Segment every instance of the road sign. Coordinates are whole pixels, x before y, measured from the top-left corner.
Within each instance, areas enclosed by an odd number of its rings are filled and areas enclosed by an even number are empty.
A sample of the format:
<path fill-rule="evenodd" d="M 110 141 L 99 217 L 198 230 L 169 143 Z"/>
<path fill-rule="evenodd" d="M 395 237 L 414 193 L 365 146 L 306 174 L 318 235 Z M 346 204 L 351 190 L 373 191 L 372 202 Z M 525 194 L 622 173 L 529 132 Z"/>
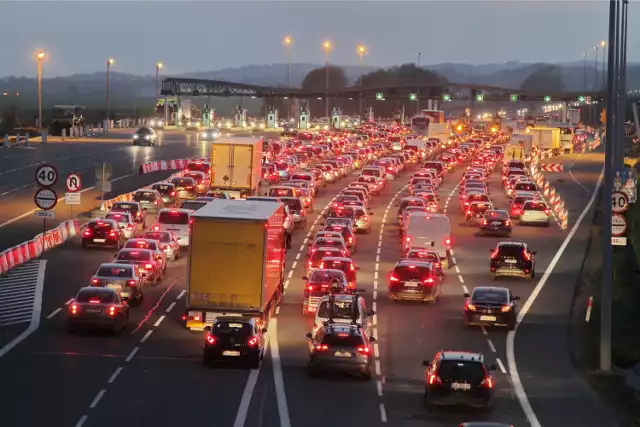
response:
<path fill-rule="evenodd" d="M 409 100 L 412 101 L 416 101 L 417 99 L 417 94 L 413 93 L 410 93 L 409 96 Z"/>
<path fill-rule="evenodd" d="M 627 195 L 623 192 L 617 191 L 612 193 L 612 211 L 619 214 L 624 212 L 628 209 L 629 205 L 629 201 Z"/>
<path fill-rule="evenodd" d="M 617 237 L 624 236 L 627 230 L 627 222 L 625 217 L 621 215 L 617 214 L 612 214 L 612 236 Z"/>
<path fill-rule="evenodd" d="M 377 92 L 375 96 L 376 100 L 385 100 L 384 94 L 380 92 L 378 94 Z"/>
<path fill-rule="evenodd" d="M 544 96 L 544 100 L 545 102 L 549 102 L 551 101 L 551 97 L 549 96 Z"/>
<path fill-rule="evenodd" d="M 583 103 L 585 102 L 585 96 L 579 96 L 578 98 L 578 102 Z"/>
<path fill-rule="evenodd" d="M 57 203 L 57 196 L 56 192 L 52 189 L 48 188 L 41 188 L 36 191 L 34 197 L 34 201 L 36 205 L 39 209 L 45 210 L 49 210 L 55 207 Z"/>
<path fill-rule="evenodd" d="M 44 164 L 39 166 L 36 170 L 35 175 L 35 181 L 41 186 L 45 187 L 49 187 L 53 186 L 57 183 L 58 179 L 58 173 L 55 167 L 48 164 Z"/>
<path fill-rule="evenodd" d="M 511 102 L 517 102 L 518 100 L 518 95 L 516 94 L 511 94 L 510 97 Z"/>
<path fill-rule="evenodd" d="M 112 191 L 112 188 L 111 181 L 101 181 L 97 180 L 95 186 L 95 190 L 100 192 L 104 192 L 106 193 Z"/>
<path fill-rule="evenodd" d="M 443 101 L 447 101 L 447 102 L 451 101 L 451 95 L 449 94 L 444 94 L 443 97 Z"/>
<path fill-rule="evenodd" d="M 483 100 L 484 102 L 484 95 L 482 94 L 477 94 L 476 97 L 476 101 L 482 102 Z"/>
<path fill-rule="evenodd" d="M 65 193 L 65 199 L 64 201 L 66 205 L 77 205 L 81 204 L 81 193 L 76 192 L 72 192 L 70 193 Z"/>
<path fill-rule="evenodd" d="M 612 236 L 611 240 L 611 244 L 614 246 L 626 246 L 627 244 L 627 237 L 618 237 Z"/>
<path fill-rule="evenodd" d="M 96 164 L 94 168 L 95 174 L 95 178 L 100 181 L 102 180 L 107 181 L 111 178 L 112 174 L 112 169 L 111 165 L 105 162 L 97 164 Z"/>
<path fill-rule="evenodd" d="M 53 219 L 56 217 L 55 212 L 56 211 L 44 210 L 36 210 L 34 213 L 34 217 L 39 218 L 49 219 Z"/>
<path fill-rule="evenodd" d="M 72 174 L 67 175 L 66 182 L 65 181 L 67 191 L 73 193 L 80 191 L 82 185 L 80 176 L 72 173 Z"/>

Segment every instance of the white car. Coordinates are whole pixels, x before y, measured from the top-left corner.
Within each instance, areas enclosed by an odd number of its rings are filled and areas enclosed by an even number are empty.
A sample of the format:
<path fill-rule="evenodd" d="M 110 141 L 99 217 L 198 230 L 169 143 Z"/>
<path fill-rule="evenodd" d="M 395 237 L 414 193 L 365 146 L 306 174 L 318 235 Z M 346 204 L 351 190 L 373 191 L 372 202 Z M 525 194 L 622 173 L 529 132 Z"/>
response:
<path fill-rule="evenodd" d="M 127 240 L 133 237 L 135 233 L 135 225 L 131 214 L 123 212 L 111 212 L 111 211 L 106 214 L 104 218 L 114 220 L 117 224 L 119 228 L 123 230 L 124 235 Z"/>

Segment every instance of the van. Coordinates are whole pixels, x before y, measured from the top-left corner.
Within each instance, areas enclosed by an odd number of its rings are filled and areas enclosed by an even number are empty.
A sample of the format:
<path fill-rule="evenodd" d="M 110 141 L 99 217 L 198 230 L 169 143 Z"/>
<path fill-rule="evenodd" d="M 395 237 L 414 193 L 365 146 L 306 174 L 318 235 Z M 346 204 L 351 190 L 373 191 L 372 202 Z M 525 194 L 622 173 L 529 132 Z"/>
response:
<path fill-rule="evenodd" d="M 422 248 L 436 251 L 440 257 L 443 269 L 447 269 L 452 266 L 451 257 L 451 227 L 449 218 L 443 214 L 415 212 L 406 218 L 404 237 L 402 242 L 405 255 L 412 248 Z"/>
<path fill-rule="evenodd" d="M 285 186 L 274 186 L 269 189 L 268 197 L 298 197 L 298 192 L 295 187 Z"/>
<path fill-rule="evenodd" d="M 362 169 L 361 175 L 366 176 L 372 176 L 376 177 L 380 179 L 384 179 L 385 177 L 385 172 L 383 167 L 373 166 L 369 166 Z"/>
<path fill-rule="evenodd" d="M 423 168 L 428 169 L 432 169 L 436 170 L 436 172 L 441 179 L 444 177 L 446 171 L 446 167 L 442 161 L 428 161 L 424 163 Z"/>
<path fill-rule="evenodd" d="M 158 218 L 156 224 L 152 227 L 152 231 L 169 232 L 173 233 L 176 236 L 181 247 L 185 247 L 189 246 L 190 236 L 190 213 L 193 211 L 186 209 L 161 209 L 158 214 Z"/>
<path fill-rule="evenodd" d="M 338 294 L 333 296 L 334 300 L 332 321 L 336 324 L 350 324 L 353 318 L 353 305 L 354 299 L 357 299 L 357 318 L 356 322 L 362 327 L 368 336 L 372 336 L 373 328 L 372 318 L 376 311 L 366 309 L 366 302 L 363 297 L 346 294 Z M 323 323 L 328 321 L 331 314 L 330 295 L 326 295 L 318 304 L 313 326 L 313 335 L 322 327 Z"/>

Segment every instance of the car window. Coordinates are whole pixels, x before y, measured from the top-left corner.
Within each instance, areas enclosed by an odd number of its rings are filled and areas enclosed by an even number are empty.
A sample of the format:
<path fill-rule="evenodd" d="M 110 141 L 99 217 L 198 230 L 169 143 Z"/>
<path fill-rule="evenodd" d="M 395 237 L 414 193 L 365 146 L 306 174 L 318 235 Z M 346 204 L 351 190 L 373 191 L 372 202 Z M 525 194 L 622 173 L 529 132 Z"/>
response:
<path fill-rule="evenodd" d="M 187 225 L 189 222 L 189 216 L 186 212 L 172 211 L 164 211 L 159 214 L 158 218 L 158 222 L 163 224 L 176 225 Z"/>
<path fill-rule="evenodd" d="M 490 211 L 485 214 L 485 218 L 492 219 L 508 219 L 508 215 L 506 212 L 502 211 Z"/>
<path fill-rule="evenodd" d="M 484 379 L 485 373 L 482 365 L 478 362 L 473 362 L 449 360 L 444 360 L 440 362 L 440 367 L 438 371 L 438 375 L 443 382 L 457 382 L 455 381 L 478 383 Z"/>
<path fill-rule="evenodd" d="M 133 199 L 137 201 L 155 201 L 157 197 L 156 193 L 155 192 L 147 191 L 139 191 L 134 195 Z"/>
<path fill-rule="evenodd" d="M 116 302 L 116 292 L 97 288 L 91 289 L 82 289 L 78 294 L 75 299 L 76 302 L 83 303 L 89 303 L 90 301 L 94 301 L 105 304 L 112 303 Z"/>
<path fill-rule="evenodd" d="M 517 191 L 536 191 L 537 189 L 536 185 L 532 183 L 524 183 L 520 182 L 515 185 L 514 190 Z"/>
<path fill-rule="evenodd" d="M 324 335 L 322 342 L 323 345 L 327 345 L 329 348 L 334 347 L 358 347 L 364 345 L 364 341 L 362 336 L 349 334 L 347 333 L 342 334 L 338 333 L 339 334 Z"/>
<path fill-rule="evenodd" d="M 200 209 L 210 202 L 194 201 L 186 201 L 182 203 L 181 208 L 184 209 L 192 210 L 196 211 Z M 160 222 L 166 223 L 163 219 L 159 219 Z M 180 222 L 178 223 L 182 224 L 185 222 Z"/>
<path fill-rule="evenodd" d="M 147 261 L 151 259 L 151 253 L 145 250 L 139 251 L 132 251 L 128 250 L 126 251 L 122 251 L 118 253 L 117 261 L 118 260 L 144 261 Z"/>
<path fill-rule="evenodd" d="M 334 301 L 333 316 L 334 318 L 349 319 L 352 317 L 352 301 Z M 330 318 L 331 312 L 329 301 L 322 301 L 318 309 L 318 316 L 322 318 Z"/>
<path fill-rule="evenodd" d="M 491 289 L 474 289 L 472 296 L 472 300 L 475 302 L 485 302 L 504 303 L 508 302 L 508 293 L 506 290 L 490 288 Z"/>
<path fill-rule="evenodd" d="M 171 241 L 170 236 L 168 233 L 147 232 L 144 236 L 146 238 L 156 240 L 162 242 L 169 242 Z"/>
<path fill-rule="evenodd" d="M 512 257 L 516 257 L 516 258 L 522 255 L 524 249 L 522 246 L 508 245 L 501 245 L 503 246 L 499 246 L 499 253 L 501 256 Z"/>
<path fill-rule="evenodd" d="M 253 329 L 252 325 L 246 323 L 238 322 L 216 322 L 213 331 L 215 335 L 232 335 L 236 337 L 247 338 L 253 335 Z"/>
<path fill-rule="evenodd" d="M 425 266 L 407 265 L 405 266 L 396 266 L 394 270 L 399 279 L 406 280 L 419 280 L 426 276 L 430 276 L 431 272 L 429 268 Z"/>
<path fill-rule="evenodd" d="M 97 276 L 110 277 L 115 277 L 128 278 L 132 277 L 133 273 L 133 269 L 128 267 L 101 266 L 97 272 Z"/>

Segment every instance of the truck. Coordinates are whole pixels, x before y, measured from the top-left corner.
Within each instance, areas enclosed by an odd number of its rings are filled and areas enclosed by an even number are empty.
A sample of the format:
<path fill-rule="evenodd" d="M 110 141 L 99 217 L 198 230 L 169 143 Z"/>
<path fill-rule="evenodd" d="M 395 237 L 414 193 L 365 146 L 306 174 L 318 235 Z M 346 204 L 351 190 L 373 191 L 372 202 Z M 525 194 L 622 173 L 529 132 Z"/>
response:
<path fill-rule="evenodd" d="M 284 288 L 285 250 L 284 226 L 285 212 L 283 204 L 270 202 L 222 199 L 216 199 L 191 215 L 191 237 L 187 270 L 186 295 L 186 305 L 183 317 L 186 328 L 195 331 L 203 331 L 206 326 L 212 326 L 216 317 L 227 315 L 249 316 L 260 320 L 265 326 L 282 300 Z"/>
<path fill-rule="evenodd" d="M 220 138 L 212 143 L 210 185 L 212 190 L 229 192 L 234 198 L 245 198 L 259 193 L 262 182 L 262 159 L 263 137 L 232 137 Z"/>
<path fill-rule="evenodd" d="M 428 135 L 427 133 L 428 138 L 438 138 L 442 144 L 449 144 L 451 139 L 451 126 L 447 123 L 430 123 L 428 131 Z"/>
<path fill-rule="evenodd" d="M 533 136 L 530 134 L 522 134 L 514 133 L 516 134 L 511 134 L 509 142 L 505 148 L 504 152 L 504 156 L 505 160 L 520 159 L 524 159 L 531 155 L 533 144 Z"/>
<path fill-rule="evenodd" d="M 567 111 L 567 120 L 570 124 L 575 126 L 579 124 L 581 120 L 581 116 L 580 118 L 581 113 L 579 109 L 575 108 L 569 108 Z"/>
<path fill-rule="evenodd" d="M 554 155 L 559 155 L 561 146 L 560 139 L 560 128 L 544 127 L 529 127 L 529 133 L 533 136 L 532 145 L 541 151 L 551 150 Z"/>
<path fill-rule="evenodd" d="M 62 131 L 65 131 L 66 135 L 70 135 L 70 129 L 75 126 L 84 126 L 84 119 L 83 115 L 85 110 L 85 107 L 81 105 L 53 105 L 51 120 L 49 127 L 49 134 L 53 136 L 62 136 Z"/>

